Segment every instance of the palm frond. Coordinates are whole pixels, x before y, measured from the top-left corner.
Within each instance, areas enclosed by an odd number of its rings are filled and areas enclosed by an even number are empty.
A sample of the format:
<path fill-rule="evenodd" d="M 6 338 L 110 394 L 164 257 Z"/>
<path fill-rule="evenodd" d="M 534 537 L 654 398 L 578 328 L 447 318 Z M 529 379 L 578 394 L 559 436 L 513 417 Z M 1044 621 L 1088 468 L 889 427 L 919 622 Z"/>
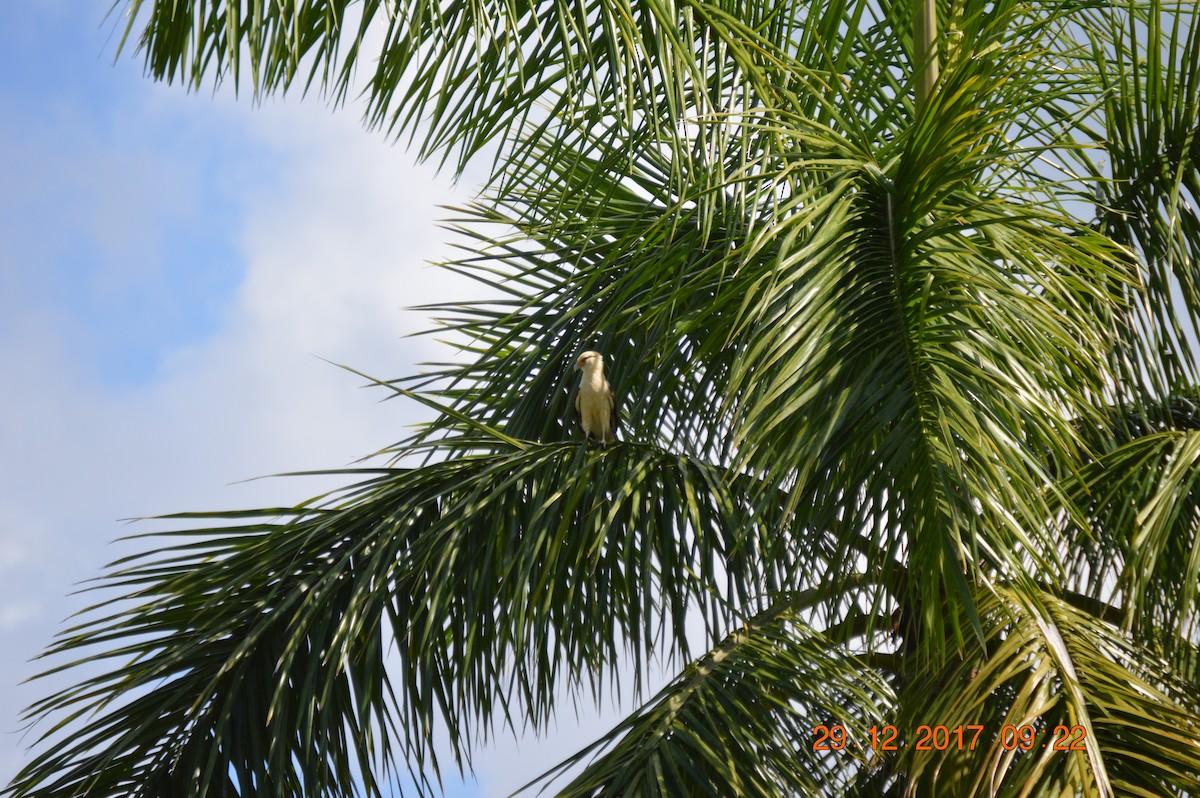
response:
<path fill-rule="evenodd" d="M 1200 780 L 1200 692 L 1174 675 L 1168 664 L 1116 628 L 1050 594 L 1001 588 L 978 603 L 987 629 L 988 649 L 966 657 L 942 677 L 901 697 L 910 723 L 936 723 L 950 728 L 983 726 L 973 746 L 959 745 L 957 737 L 940 751 L 931 746 L 919 751 L 909 737 L 895 768 L 905 774 L 907 795 L 969 794 L 1053 796 L 1061 794 L 1163 796 L 1188 796 Z"/>
<path fill-rule="evenodd" d="M 1152 402 L 1200 383 L 1192 348 L 1200 326 L 1200 283 L 1195 257 L 1200 248 L 1200 104 L 1200 18 L 1195 4 L 1161 0 L 1132 0 L 1101 13 L 1087 13 L 1090 51 L 1086 60 L 1098 79 L 1097 108 L 1081 127 L 1094 150 L 1077 154 L 1095 197 L 1097 228 L 1139 253 L 1144 285 L 1125 325 L 1115 328 L 1124 344 L 1113 361 L 1122 372 L 1123 401 L 1135 404 L 1145 393 Z"/>
<path fill-rule="evenodd" d="M 286 518 L 170 533 L 159 550 L 119 565 L 102 584 L 119 595 L 101 603 L 47 653 L 56 659 L 77 657 L 71 665 L 103 658 L 112 668 L 33 706 L 29 716 L 61 715 L 73 730 L 65 739 L 58 724 L 42 740 L 47 749 L 30 763 L 10 788 L 12 796 L 220 795 L 255 791 L 281 795 L 351 795 L 357 773 L 395 772 L 400 762 L 410 767 L 420 792 L 429 792 L 428 772 L 441 773 L 435 740 L 443 734 L 460 768 L 495 726 L 543 728 L 560 687 L 598 697 L 607 689 L 601 675 L 630 660 L 639 675 L 651 660 L 687 655 L 685 621 L 690 611 L 703 611 L 711 624 L 729 625 L 728 597 L 749 608 L 758 605 L 788 566 L 782 516 L 756 515 L 720 468 L 630 443 L 595 452 L 582 444 L 536 444 L 497 451 L 495 438 L 480 439 L 480 452 L 415 469 L 384 469 L 328 504 L 290 512 Z M 375 780 L 366 778 L 366 793 L 379 794 Z"/>
<path fill-rule="evenodd" d="M 559 772 L 596 755 L 570 783 L 555 794 L 566 798 L 608 795 L 646 796 L 833 795 L 851 780 L 863 761 L 855 743 L 868 740 L 868 729 L 885 718 L 892 701 L 889 686 L 864 663 L 800 621 L 800 611 L 784 596 L 775 606 L 741 624 L 708 654 L 691 664 L 644 707 L 626 719 L 601 740 L 560 765 Z M 814 728 L 835 728 L 826 744 L 814 737 Z"/>
<path fill-rule="evenodd" d="M 914 569 L 943 576 L 923 583 L 925 622 L 939 624 L 938 607 L 950 596 L 970 603 L 963 576 L 1017 569 L 1024 556 L 1053 557 L 1053 548 L 1035 537 L 1049 511 L 1043 497 L 1046 452 L 1073 460 L 1080 444 L 1070 419 L 1090 416 L 1106 384 L 1108 341 L 1102 320 L 1118 310 L 1119 290 L 1130 280 L 1124 254 L 1105 239 L 1064 218 L 1004 197 L 982 179 L 995 172 L 1008 119 L 1001 82 L 1017 81 L 1021 54 L 1000 50 L 964 53 L 946 69 L 942 94 L 905 137 L 878 146 L 871 160 L 856 160 L 852 151 L 816 162 L 825 184 L 791 198 L 785 215 L 748 244 L 771 257 L 745 258 L 726 290 L 741 303 L 734 329 L 745 346 L 723 391 L 736 411 L 740 463 L 781 482 L 795 479 L 795 504 L 820 511 L 811 525 L 825 529 L 841 518 L 849 529 L 878 529 L 877 550 L 894 551 L 905 537 Z M 1017 57 L 1011 73 L 985 62 Z"/>
<path fill-rule="evenodd" d="M 1200 539 L 1197 535 L 1197 519 L 1200 515 L 1200 437 L 1191 418 L 1183 428 L 1149 429 L 1112 449 L 1063 483 L 1063 495 L 1075 504 L 1087 524 L 1081 529 L 1068 529 L 1065 536 L 1074 542 L 1071 588 L 1113 605 L 1113 617 L 1109 618 L 1170 659 L 1183 676 L 1198 674 L 1197 645 L 1200 641 Z M 1177 400 L 1164 409 L 1176 408 L 1189 403 Z"/>
<path fill-rule="evenodd" d="M 306 88 L 316 85 L 339 101 L 355 86 L 354 72 L 364 60 L 373 64 L 366 93 L 368 121 L 399 133 L 423 130 L 422 154 L 454 157 L 459 167 L 491 142 L 504 140 L 529 122 L 560 139 L 612 116 L 624 132 L 647 127 L 670 146 L 684 147 L 683 120 L 738 107 L 777 108 L 791 97 L 787 76 L 799 64 L 796 42 L 810 51 L 822 44 L 818 33 L 836 29 L 847 12 L 843 3 L 829 2 L 833 15 L 801 3 L 777 4 L 753 0 L 667 4 L 616 0 L 464 3 L 427 0 L 386 1 L 298 0 L 291 2 L 121 0 L 127 20 L 126 38 L 136 36 L 151 75 L 196 86 L 205 76 L 248 83 L 256 94 L 282 92 L 298 82 Z M 846 58 L 844 49 L 825 56 L 834 62 Z"/>

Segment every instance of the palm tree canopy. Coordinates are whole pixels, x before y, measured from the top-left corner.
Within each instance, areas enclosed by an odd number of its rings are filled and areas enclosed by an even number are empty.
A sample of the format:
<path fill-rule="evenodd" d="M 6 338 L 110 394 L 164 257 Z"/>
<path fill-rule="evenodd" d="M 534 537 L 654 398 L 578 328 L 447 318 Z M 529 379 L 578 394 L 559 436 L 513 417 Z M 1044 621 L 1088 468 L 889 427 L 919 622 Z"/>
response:
<path fill-rule="evenodd" d="M 497 288 L 495 300 L 433 308 L 474 359 L 378 385 L 437 410 L 437 419 L 393 447 L 389 466 L 351 472 L 353 486 L 300 507 L 183 515 L 197 528 L 155 536 L 147 553 L 113 565 L 95 605 L 48 650 L 57 670 L 101 658 L 109 667 L 29 709 L 49 724 L 33 758 L 4 794 L 13 798 L 87 796 L 382 795 L 407 773 L 419 794 L 435 793 L 448 755 L 460 769 L 492 734 L 546 729 L 563 696 L 600 699 L 630 667 L 636 695 L 652 662 L 679 662 L 680 674 L 595 744 L 547 775 L 564 796 L 1200 795 L 1200 399 L 1194 351 L 1200 310 L 1200 12 L 1192 2 L 956 0 L 935 4 L 937 82 L 918 105 L 910 97 L 933 57 L 913 42 L 913 4 L 876 0 L 477 0 L 129 0 L 116 4 L 153 77 L 191 85 L 227 79 L 260 95 L 310 87 L 342 102 L 366 71 L 365 118 L 456 169 L 484 153 L 496 164 L 488 190 L 451 220 L 463 249 L 447 266 Z M 623 398 L 622 443 L 589 448 L 571 423 L 572 363 L 587 349 L 602 351 L 613 390 Z M 933 750 L 915 745 L 925 725 Z"/>

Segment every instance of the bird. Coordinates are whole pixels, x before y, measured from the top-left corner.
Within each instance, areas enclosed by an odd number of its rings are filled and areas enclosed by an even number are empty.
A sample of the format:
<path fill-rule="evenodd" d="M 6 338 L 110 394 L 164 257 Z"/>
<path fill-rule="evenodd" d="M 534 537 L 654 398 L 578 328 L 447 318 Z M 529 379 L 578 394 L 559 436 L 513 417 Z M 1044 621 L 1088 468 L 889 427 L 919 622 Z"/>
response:
<path fill-rule="evenodd" d="M 617 417 L 614 395 L 604 375 L 604 360 L 600 353 L 593 351 L 585 351 L 577 357 L 574 369 L 581 372 L 580 384 L 576 393 L 574 406 L 578 420 L 586 437 L 605 445 L 616 440 Z"/>

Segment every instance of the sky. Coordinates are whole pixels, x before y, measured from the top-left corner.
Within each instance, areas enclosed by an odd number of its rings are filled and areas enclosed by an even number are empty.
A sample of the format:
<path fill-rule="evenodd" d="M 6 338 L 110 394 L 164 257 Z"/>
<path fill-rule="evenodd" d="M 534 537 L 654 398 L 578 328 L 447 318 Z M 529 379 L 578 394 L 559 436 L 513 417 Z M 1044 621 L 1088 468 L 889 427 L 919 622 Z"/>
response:
<path fill-rule="evenodd" d="M 0 4 L 0 301 L 0 787 L 17 772 L 34 735 L 24 732 L 20 711 L 45 693 L 46 683 L 23 684 L 45 664 L 32 661 L 88 598 L 75 592 L 133 544 L 113 542 L 124 535 L 153 531 L 154 522 L 122 520 L 180 511 L 233 509 L 300 501 L 340 483 L 310 478 L 251 479 L 287 471 L 343 467 L 404 437 L 420 411 L 362 387 L 363 380 L 325 362 L 336 361 L 381 378 L 402 377 L 450 354 L 430 337 L 406 338 L 432 322 L 410 305 L 480 296 L 481 289 L 426 263 L 451 254 L 438 206 L 471 198 L 471 172 L 456 183 L 361 124 L 361 107 L 334 109 L 315 96 L 255 104 L 226 90 L 192 92 L 151 82 L 132 52 L 119 56 L 110 0 L 36 0 Z M 476 779 L 447 785 L 453 798 L 504 796 L 608 727 L 616 716 L 584 710 L 548 738 L 499 743 L 478 756 Z"/>

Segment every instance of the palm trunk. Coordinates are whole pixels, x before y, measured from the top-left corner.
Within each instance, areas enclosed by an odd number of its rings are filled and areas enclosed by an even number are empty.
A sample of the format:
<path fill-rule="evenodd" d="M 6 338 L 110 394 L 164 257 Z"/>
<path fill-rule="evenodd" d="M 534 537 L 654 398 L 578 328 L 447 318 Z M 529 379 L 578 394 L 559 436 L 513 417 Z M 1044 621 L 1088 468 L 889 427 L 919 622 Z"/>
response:
<path fill-rule="evenodd" d="M 916 108 L 918 113 L 923 109 L 932 95 L 939 73 L 939 64 L 936 46 L 937 32 L 937 22 L 935 0 L 912 0 L 914 49 L 916 61 L 915 65 L 918 70 L 916 89 Z"/>

